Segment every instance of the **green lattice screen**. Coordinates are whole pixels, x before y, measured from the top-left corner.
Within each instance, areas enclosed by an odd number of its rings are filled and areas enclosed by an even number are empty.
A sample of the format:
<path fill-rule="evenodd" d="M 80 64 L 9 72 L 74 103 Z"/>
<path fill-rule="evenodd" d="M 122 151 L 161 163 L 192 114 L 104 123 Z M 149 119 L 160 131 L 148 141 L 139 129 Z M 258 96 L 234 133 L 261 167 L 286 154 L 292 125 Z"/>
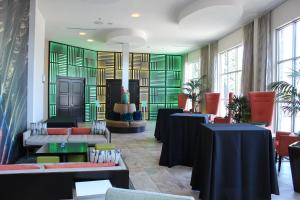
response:
<path fill-rule="evenodd" d="M 50 42 L 49 55 L 49 117 L 56 116 L 56 76 L 65 76 L 85 78 L 85 120 L 88 121 L 105 118 L 106 79 L 121 79 L 122 53 L 118 52 L 99 52 L 58 43 L 54 42 Z M 146 119 L 156 119 L 158 108 L 174 108 L 178 106 L 177 100 L 177 96 L 181 91 L 182 67 L 182 56 L 172 55 L 165 55 L 138 53 L 130 53 L 129 78 L 140 80 L 140 101 L 148 101 L 148 106 L 146 113 Z"/>
<path fill-rule="evenodd" d="M 156 119 L 157 115 L 158 109 L 163 108 L 178 108 L 178 100 L 177 96 L 181 91 L 182 69 L 182 56 L 166 55 L 162 55 L 150 54 L 150 94 L 149 103 L 150 113 L 149 115 L 150 119 Z"/>
<path fill-rule="evenodd" d="M 97 52 L 81 48 L 75 47 L 53 42 L 50 42 L 50 53 L 49 84 L 49 117 L 56 116 L 56 76 L 65 76 L 72 77 L 85 78 L 85 121 L 95 120 L 97 111 L 96 103 L 97 97 L 96 93 L 97 75 Z"/>

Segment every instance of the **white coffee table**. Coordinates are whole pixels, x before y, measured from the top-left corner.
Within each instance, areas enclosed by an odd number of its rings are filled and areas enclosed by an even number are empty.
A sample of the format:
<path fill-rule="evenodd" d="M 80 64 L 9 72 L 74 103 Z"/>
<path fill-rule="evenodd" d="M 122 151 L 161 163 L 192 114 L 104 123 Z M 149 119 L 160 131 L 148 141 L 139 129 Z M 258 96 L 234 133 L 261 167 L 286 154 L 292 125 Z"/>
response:
<path fill-rule="evenodd" d="M 105 200 L 105 195 L 107 190 L 111 187 L 112 187 L 111 182 L 108 180 L 99 180 L 95 181 L 89 181 L 79 182 L 75 182 L 75 190 L 74 199 L 77 200 L 83 199 L 86 200 Z"/>

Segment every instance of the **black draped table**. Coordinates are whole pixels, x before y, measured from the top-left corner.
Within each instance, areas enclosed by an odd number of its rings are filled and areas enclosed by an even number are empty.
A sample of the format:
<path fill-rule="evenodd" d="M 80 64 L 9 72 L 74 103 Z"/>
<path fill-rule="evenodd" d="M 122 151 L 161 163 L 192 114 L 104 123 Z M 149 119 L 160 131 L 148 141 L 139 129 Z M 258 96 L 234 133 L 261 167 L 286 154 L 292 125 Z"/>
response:
<path fill-rule="evenodd" d="M 195 151 L 197 134 L 201 134 L 200 127 L 202 123 L 208 123 L 208 119 L 209 115 L 205 114 L 178 113 L 170 115 L 169 119 L 168 130 L 164 133 L 167 137 L 163 143 L 161 155 L 159 165 L 171 167 L 177 165 L 193 166 Z"/>
<path fill-rule="evenodd" d="M 206 124 L 201 126 L 199 136 L 197 140 L 197 145 L 195 162 L 193 168 L 191 182 L 192 189 L 200 190 L 200 198 L 204 200 L 266 200 L 271 199 L 271 194 L 275 194 L 279 195 L 279 191 L 276 170 L 275 172 L 274 153 L 271 131 L 257 126 L 246 124 Z"/>
<path fill-rule="evenodd" d="M 164 142 L 165 137 L 168 127 L 169 117 L 171 114 L 178 113 L 183 113 L 183 109 L 159 109 L 158 111 L 156 123 L 155 131 L 154 135 L 156 139 L 162 142 Z"/>

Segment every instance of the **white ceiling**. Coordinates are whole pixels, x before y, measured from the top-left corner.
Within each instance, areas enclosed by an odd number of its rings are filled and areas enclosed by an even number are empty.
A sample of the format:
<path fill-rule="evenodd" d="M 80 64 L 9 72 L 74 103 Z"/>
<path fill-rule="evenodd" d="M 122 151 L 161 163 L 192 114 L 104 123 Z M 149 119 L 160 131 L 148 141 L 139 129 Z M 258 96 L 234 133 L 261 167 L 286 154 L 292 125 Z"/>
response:
<path fill-rule="evenodd" d="M 39 0 L 39 7 L 46 21 L 46 39 L 54 41 L 61 42 L 90 49 L 108 51 L 121 51 L 121 45 L 107 42 L 107 36 L 117 31 L 122 32 L 140 32 L 144 37 L 145 43 L 141 46 L 132 46 L 130 50 L 134 52 L 162 53 L 179 54 L 187 52 L 200 47 L 212 40 L 218 39 L 241 26 L 261 13 L 286 0 Z M 83 36 L 79 36 L 80 30 L 72 28 L 83 28 L 87 35 Z M 131 14 L 135 12 L 142 14 L 139 18 L 132 18 Z M 87 42 L 87 39 L 93 39 L 95 42 Z M 126 35 L 126 40 L 130 40 Z"/>

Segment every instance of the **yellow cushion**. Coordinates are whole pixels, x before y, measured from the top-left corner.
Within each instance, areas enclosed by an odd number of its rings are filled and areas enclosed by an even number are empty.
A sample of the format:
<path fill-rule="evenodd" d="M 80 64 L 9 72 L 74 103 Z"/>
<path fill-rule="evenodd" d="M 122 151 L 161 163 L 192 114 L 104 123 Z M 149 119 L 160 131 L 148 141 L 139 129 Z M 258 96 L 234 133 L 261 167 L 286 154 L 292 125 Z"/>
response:
<path fill-rule="evenodd" d="M 60 158 L 57 156 L 38 156 L 37 159 L 37 163 L 58 163 L 60 162 Z"/>
<path fill-rule="evenodd" d="M 115 149 L 115 145 L 113 144 L 96 144 L 95 147 L 96 150 L 110 150 Z"/>

